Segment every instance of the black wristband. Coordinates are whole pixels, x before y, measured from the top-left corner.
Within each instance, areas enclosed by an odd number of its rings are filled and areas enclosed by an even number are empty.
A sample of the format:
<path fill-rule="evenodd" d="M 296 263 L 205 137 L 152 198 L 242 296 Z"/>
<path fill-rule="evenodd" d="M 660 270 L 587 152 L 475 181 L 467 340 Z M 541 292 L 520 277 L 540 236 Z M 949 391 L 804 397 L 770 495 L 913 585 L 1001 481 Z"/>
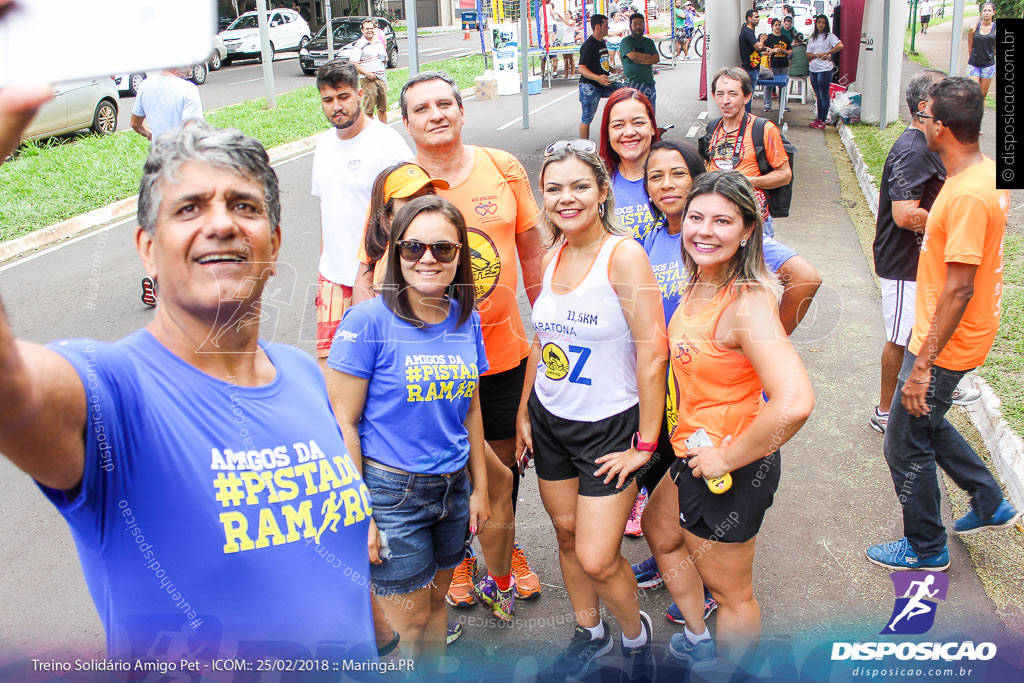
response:
<path fill-rule="evenodd" d="M 388 643 L 382 647 L 378 647 L 378 654 L 380 658 L 389 654 L 397 648 L 400 642 L 400 635 L 398 631 L 393 631 L 393 639 Z"/>

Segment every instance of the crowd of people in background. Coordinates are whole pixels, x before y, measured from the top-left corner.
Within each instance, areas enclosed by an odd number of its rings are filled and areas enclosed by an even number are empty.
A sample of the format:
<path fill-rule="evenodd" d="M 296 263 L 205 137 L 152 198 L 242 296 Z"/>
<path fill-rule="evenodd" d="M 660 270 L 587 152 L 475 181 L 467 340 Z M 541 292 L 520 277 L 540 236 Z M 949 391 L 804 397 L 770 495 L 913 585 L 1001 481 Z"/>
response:
<path fill-rule="evenodd" d="M 16 340 L 0 308 L 0 451 L 34 479 L 71 525 L 113 657 L 143 656 L 163 631 L 181 631 L 183 616 L 210 651 L 234 654 L 240 646 L 376 661 L 404 652 L 429 673 L 464 628 L 446 610 L 482 603 L 500 620 L 511 621 L 518 601 L 538 598 L 542 586 L 515 534 L 520 479 L 534 464 L 575 622 L 569 642 L 544 672 L 557 680 L 583 676 L 616 646 L 602 607 L 614 618 L 631 680 L 655 679 L 654 624 L 638 604 L 638 586 L 665 584 L 672 599 L 666 616 L 685 627 L 669 639 L 670 655 L 697 671 L 750 656 L 761 637 L 761 612 L 754 590 L 754 547 L 782 476 L 781 450 L 812 414 L 815 390 L 790 339 L 822 283 L 815 266 L 774 238 L 772 192 L 792 181 L 792 166 L 779 128 L 749 113 L 763 57 L 772 73 L 786 73 L 794 41 L 784 20 L 773 20 L 771 36 L 754 36 L 759 13 L 749 10 L 738 41 L 743 62 L 713 74 L 710 89 L 722 116 L 710 122 L 702 148 L 662 137 L 651 68 L 658 55 L 638 13 L 620 47 L 626 82 L 610 80 L 606 17 L 594 15 L 579 59 L 580 138 L 554 141 L 543 150 L 537 201 L 525 167 L 510 152 L 464 143 L 465 108 L 458 87 L 446 74 L 424 71 L 403 84 L 401 118 L 414 147 L 380 121 L 382 70 L 369 21 L 356 59 L 321 66 L 316 82 L 328 128 L 316 141 L 310 190 L 319 198 L 322 236 L 316 303 L 316 359 L 258 338 L 261 294 L 276 265 L 281 243 L 280 190 L 264 149 L 256 140 L 195 121 L 159 135 L 151 118 L 153 142 L 141 183 L 137 245 L 149 279 L 162 287 L 153 322 L 114 344 L 81 340 L 41 346 Z M 1006 528 L 1021 519 L 986 467 L 944 416 L 952 403 L 976 400 L 958 381 L 985 360 L 999 323 L 1002 249 L 1009 195 L 994 188 L 994 165 L 978 148 L 995 7 L 987 2 L 972 35 L 972 80 L 925 69 L 906 86 L 912 121 L 885 161 L 874 249 L 886 331 L 879 400 L 869 423 L 885 435 L 884 452 L 904 517 L 904 538 L 866 548 L 868 560 L 891 569 L 944 570 L 949 564 L 935 465 L 971 494 L 972 509 L 953 526 L 961 534 Z M 844 47 L 821 14 L 806 44 L 821 124 L 834 54 Z M 141 556 L 174 575 L 182 600 L 172 607 Z M 23 118 L 46 94 L 14 90 L 0 105 Z M 622 554 L 623 535 L 645 536 L 652 556 L 632 567 Z M 685 56 L 693 29 L 692 4 L 685 3 L 676 37 Z M 131 518 L 156 548 L 152 557 L 125 525 Z M 523 289 L 532 309 L 527 333 L 515 298 Z M 606 96 L 598 143 L 589 140 L 590 124 Z M 203 626 L 188 600 L 221 621 Z M 715 637 L 703 622 L 717 609 Z M 0 129 L 16 138 L 19 122 Z"/>

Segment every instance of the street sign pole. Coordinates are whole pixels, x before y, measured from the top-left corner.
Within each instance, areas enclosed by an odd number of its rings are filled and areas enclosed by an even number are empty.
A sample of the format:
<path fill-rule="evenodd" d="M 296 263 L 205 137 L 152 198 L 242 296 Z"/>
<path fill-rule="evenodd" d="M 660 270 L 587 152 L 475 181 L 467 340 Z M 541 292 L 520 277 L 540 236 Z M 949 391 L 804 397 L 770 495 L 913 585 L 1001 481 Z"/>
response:
<path fill-rule="evenodd" d="M 267 109 L 276 109 L 275 88 L 273 66 L 273 57 L 270 49 L 269 30 L 267 18 L 268 12 L 266 0 L 257 0 L 258 23 L 261 49 L 261 57 L 266 94 Z"/>
<path fill-rule="evenodd" d="M 325 0 L 327 35 L 327 40 L 328 60 L 334 60 L 334 55 L 333 31 L 332 20 L 332 4 L 333 0 Z"/>

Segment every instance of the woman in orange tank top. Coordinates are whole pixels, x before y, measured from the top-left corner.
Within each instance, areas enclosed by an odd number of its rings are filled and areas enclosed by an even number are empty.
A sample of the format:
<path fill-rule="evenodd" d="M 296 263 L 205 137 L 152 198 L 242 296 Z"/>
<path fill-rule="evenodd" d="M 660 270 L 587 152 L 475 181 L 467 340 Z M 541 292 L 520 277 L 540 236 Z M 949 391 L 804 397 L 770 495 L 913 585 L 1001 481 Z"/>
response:
<path fill-rule="evenodd" d="M 778 315 L 778 283 L 763 262 L 761 218 L 750 182 L 736 171 L 715 171 L 696 178 L 688 194 L 682 229 L 683 259 L 691 284 L 668 326 L 673 385 L 678 402 L 678 423 L 671 439 L 677 459 L 671 471 L 679 491 L 679 524 L 684 528 L 681 546 L 653 548 L 667 588 L 684 616 L 686 629 L 672 637 L 669 651 L 695 669 L 710 669 L 716 665 L 716 647 L 703 623 L 703 581 L 718 602 L 717 633 L 725 655 L 733 662 L 761 638 L 760 611 L 752 590 L 752 572 L 756 535 L 777 486 L 780 470 L 778 449 L 798 431 L 814 407 L 813 391 L 800 359 L 789 342 Z M 706 482 L 730 473 L 732 486 L 724 492 Z M 697 446 L 692 438 L 701 429 L 713 445 Z"/>

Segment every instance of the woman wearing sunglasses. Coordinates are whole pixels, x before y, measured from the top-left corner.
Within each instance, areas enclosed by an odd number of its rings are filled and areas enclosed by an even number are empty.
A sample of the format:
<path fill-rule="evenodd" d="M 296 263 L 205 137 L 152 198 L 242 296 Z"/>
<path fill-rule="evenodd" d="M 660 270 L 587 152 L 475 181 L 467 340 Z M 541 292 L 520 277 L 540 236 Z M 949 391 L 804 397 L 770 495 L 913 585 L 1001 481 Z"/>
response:
<path fill-rule="evenodd" d="M 556 531 L 562 575 L 578 623 L 571 642 L 558 656 L 549 674 L 558 678 L 583 676 L 597 658 L 614 648 L 609 625 L 599 618 L 601 602 L 616 617 L 622 632 L 622 651 L 635 679 L 650 679 L 654 665 L 649 617 L 638 610 L 637 587 L 630 565 L 621 555 L 622 534 L 637 492 L 635 476 L 653 452 L 664 408 L 667 353 L 660 296 L 648 259 L 641 246 L 616 224 L 609 175 L 592 141 L 558 141 L 547 148 L 540 177 L 545 219 L 558 246 L 544 258 L 542 288 L 533 308 L 534 339 L 518 421 L 517 450 L 534 452 L 542 500 Z"/>
<path fill-rule="evenodd" d="M 387 261 L 386 257 L 392 221 L 400 208 L 416 197 L 436 194 L 436 189 L 448 189 L 448 183 L 441 179 L 433 179 L 417 164 L 404 162 L 388 167 L 378 175 L 373 184 L 365 229 L 357 254 L 360 265 L 353 291 L 353 305 L 376 295 L 374 288 L 382 281 Z"/>
<path fill-rule="evenodd" d="M 600 154 L 610 173 L 612 190 L 615 198 L 616 214 L 620 222 L 638 241 L 642 241 L 654 222 L 644 184 L 643 169 L 652 144 L 661 139 L 661 132 L 657 126 L 653 108 L 647 96 L 633 88 L 621 88 L 609 96 L 602 119 L 600 142 Z"/>
<path fill-rule="evenodd" d="M 387 263 L 380 296 L 350 309 L 341 322 L 328 359 L 328 383 L 348 450 L 361 468 L 374 505 L 369 543 L 372 588 L 387 616 L 412 654 L 428 666 L 443 653 L 446 640 L 446 595 L 454 569 L 464 557 L 466 530 L 473 534 L 489 516 L 481 418 L 476 392 L 479 375 L 487 369 L 471 270 L 466 227 L 461 213 L 444 198 L 428 196 L 413 199 L 398 212 L 391 226 Z"/>

